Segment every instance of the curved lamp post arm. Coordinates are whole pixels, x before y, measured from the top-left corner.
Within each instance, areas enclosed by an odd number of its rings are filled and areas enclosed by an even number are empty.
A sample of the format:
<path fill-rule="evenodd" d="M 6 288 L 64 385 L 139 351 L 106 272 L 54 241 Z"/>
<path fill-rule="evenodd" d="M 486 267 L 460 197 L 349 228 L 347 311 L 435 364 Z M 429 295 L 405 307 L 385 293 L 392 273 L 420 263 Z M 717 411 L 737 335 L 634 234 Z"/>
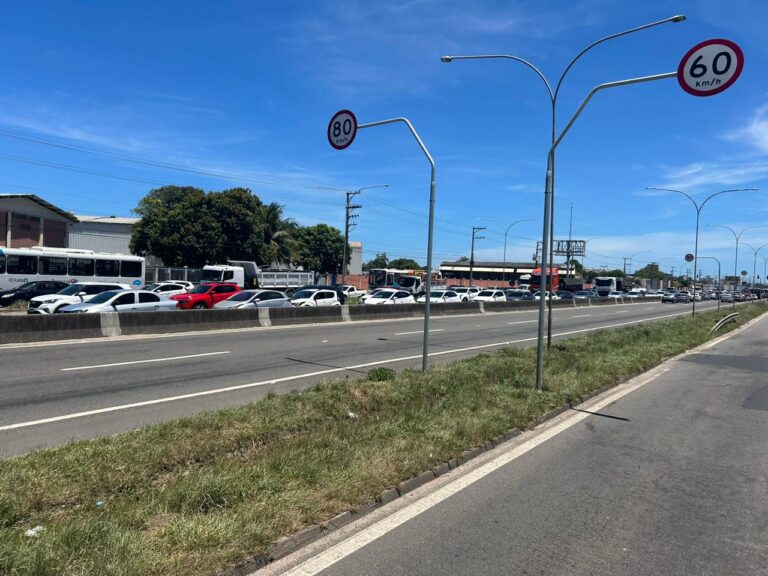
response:
<path fill-rule="evenodd" d="M 554 103 L 555 95 L 549 82 L 539 68 L 530 62 L 522 58 L 513 55 L 501 54 L 490 54 L 488 55 L 459 55 L 455 56 L 451 55 L 441 56 L 441 61 L 445 63 L 449 63 L 455 60 L 466 60 L 489 59 L 508 59 L 516 61 L 526 66 L 535 72 L 544 83 L 551 99 Z"/>

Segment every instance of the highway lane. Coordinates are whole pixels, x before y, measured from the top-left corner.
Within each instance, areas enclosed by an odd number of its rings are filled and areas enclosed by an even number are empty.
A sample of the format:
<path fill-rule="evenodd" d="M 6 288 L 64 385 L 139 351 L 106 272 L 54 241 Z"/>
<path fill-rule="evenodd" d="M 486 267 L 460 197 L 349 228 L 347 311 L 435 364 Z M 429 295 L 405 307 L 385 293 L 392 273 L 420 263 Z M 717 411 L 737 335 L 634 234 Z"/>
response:
<path fill-rule="evenodd" d="M 181 335 L 130 337 L 69 343 L 0 346 L 0 440 L 0 453 L 9 454 L 76 438 L 92 437 L 134 428 L 148 423 L 253 400 L 271 392 L 285 392 L 328 377 L 360 377 L 374 366 L 386 365 L 398 368 L 420 366 L 422 319 L 299 326 Z M 530 346 L 535 342 L 536 310 L 433 318 L 429 350 L 432 362 L 448 361 L 506 345 Z M 554 333 L 568 335 L 601 327 L 633 323 L 690 311 L 690 307 L 641 301 L 634 304 L 554 309 Z"/>

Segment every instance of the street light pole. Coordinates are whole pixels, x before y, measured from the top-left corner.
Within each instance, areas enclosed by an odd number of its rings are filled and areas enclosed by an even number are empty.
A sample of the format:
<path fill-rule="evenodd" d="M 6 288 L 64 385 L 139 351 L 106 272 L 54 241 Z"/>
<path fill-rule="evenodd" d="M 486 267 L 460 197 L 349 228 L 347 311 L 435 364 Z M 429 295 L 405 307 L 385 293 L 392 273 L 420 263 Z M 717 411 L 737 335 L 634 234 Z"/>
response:
<path fill-rule="evenodd" d="M 738 253 L 739 241 L 742 234 L 748 230 L 758 228 L 768 227 L 764 225 L 758 225 L 746 227 L 737 234 L 732 228 L 722 225 L 708 225 L 711 227 L 717 227 L 729 230 L 734 235 L 736 247 L 735 250 L 734 273 L 734 297 L 732 305 L 732 309 L 735 309 L 735 301 L 736 283 L 739 277 L 738 272 Z"/>
<path fill-rule="evenodd" d="M 542 261 L 541 265 L 543 284 L 546 290 L 548 274 L 551 278 L 552 271 L 547 269 L 547 260 L 546 253 L 548 244 L 552 252 L 553 242 L 549 235 L 550 227 L 554 225 L 554 204 L 552 197 L 554 193 L 555 157 L 557 125 L 556 121 L 557 97 L 564 80 L 570 70 L 579 59 L 591 49 L 607 41 L 670 22 L 683 22 L 686 18 L 683 14 L 675 16 L 616 33 L 602 38 L 590 44 L 575 56 L 566 67 L 560 77 L 554 91 L 544 74 L 532 63 L 520 57 L 502 54 L 489 55 L 447 56 L 440 57 L 442 62 L 449 63 L 456 60 L 493 59 L 509 59 L 520 63 L 526 66 L 538 75 L 545 85 L 550 99 L 551 111 L 551 146 L 547 156 L 547 168 L 545 181 L 544 218 L 542 237 Z M 546 302 L 541 297 L 539 311 L 539 336 L 537 344 L 537 363 L 536 388 L 542 387 L 543 369 L 543 353 L 541 341 Z M 548 341 L 551 341 L 551 305 L 550 307 L 550 319 L 548 327 Z M 562 133 L 561 138 L 569 130 L 570 124 Z M 571 125 L 580 112 L 580 111 L 572 118 Z M 554 259 L 552 254 L 550 260 Z"/>
<path fill-rule="evenodd" d="M 695 245 L 694 252 L 693 296 L 692 316 L 695 316 L 696 300 L 696 274 L 698 250 L 699 233 L 700 223 L 700 217 L 701 211 L 708 201 L 716 196 L 726 193 L 748 191 L 757 191 L 757 188 L 737 189 L 732 189 L 724 190 L 711 194 L 699 205 L 692 196 L 680 190 L 667 188 L 646 187 L 647 190 L 672 192 L 680 194 L 688 198 L 694 206 L 696 211 Z M 737 240 L 737 258 L 738 256 L 738 238 Z"/>
<path fill-rule="evenodd" d="M 504 284 L 506 280 L 506 265 L 507 243 L 507 237 L 509 232 L 514 225 L 524 222 L 534 221 L 534 219 L 523 219 L 512 222 L 508 227 L 507 225 L 504 235 L 503 260 L 502 284 Z M 501 223 L 495 220 L 487 218 L 479 218 L 483 220 L 495 222 L 501 225 Z"/>
<path fill-rule="evenodd" d="M 635 253 L 628 257 L 629 263 L 629 275 L 633 274 L 632 273 L 632 261 L 634 257 L 640 254 L 649 253 L 653 252 L 649 250 L 643 250 L 645 251 L 640 251 Z"/>
<path fill-rule="evenodd" d="M 713 257 L 700 256 L 697 258 L 707 259 L 711 259 L 716 261 L 718 266 L 718 288 L 720 287 L 721 275 L 721 266 L 720 262 L 717 258 Z M 718 294 L 717 303 L 717 309 L 719 312 L 720 308 L 720 297 Z M 694 279 L 694 287 L 695 285 L 695 277 Z"/>
<path fill-rule="evenodd" d="M 761 249 L 765 248 L 768 244 L 765 244 L 756 249 L 749 244 L 743 243 L 753 251 L 754 255 L 753 265 L 752 284 L 752 288 L 756 287 L 755 286 L 756 263 L 758 253 Z"/>

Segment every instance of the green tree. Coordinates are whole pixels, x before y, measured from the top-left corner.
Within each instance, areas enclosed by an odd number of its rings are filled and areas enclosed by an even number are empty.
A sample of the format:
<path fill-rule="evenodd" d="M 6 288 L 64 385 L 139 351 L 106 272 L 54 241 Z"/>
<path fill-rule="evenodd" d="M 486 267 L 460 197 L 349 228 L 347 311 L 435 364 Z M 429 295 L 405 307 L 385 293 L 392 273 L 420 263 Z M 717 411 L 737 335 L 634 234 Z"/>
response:
<path fill-rule="evenodd" d="M 226 256 L 225 239 L 222 229 L 211 209 L 204 190 L 192 187 L 168 186 L 152 190 L 140 201 L 139 205 L 134 211 L 141 219 L 133 226 L 130 249 L 134 254 L 146 255 L 150 254 L 162 259 L 165 264 L 172 266 L 180 266 L 185 265 L 198 267 L 212 261 L 219 261 Z"/>
<path fill-rule="evenodd" d="M 273 263 L 290 264 L 299 260 L 300 256 L 299 226 L 291 219 L 283 218 L 283 206 L 273 202 L 269 204 L 262 204 L 259 208 L 259 228 L 258 232 L 260 243 L 259 257 L 258 261 L 263 264 L 268 265 Z"/>
<path fill-rule="evenodd" d="M 372 269 L 385 268 L 389 267 L 389 261 L 385 251 L 381 253 L 377 253 L 375 258 L 372 259 L 362 265 L 362 270 L 367 271 Z"/>
<path fill-rule="evenodd" d="M 653 279 L 663 279 L 667 277 L 667 274 L 659 270 L 659 265 L 655 263 L 651 263 L 642 268 L 635 271 L 634 275 L 636 278 Z"/>
<path fill-rule="evenodd" d="M 390 268 L 410 270 L 408 269 L 421 269 L 425 268 L 418 264 L 415 260 L 407 258 L 400 258 L 392 260 L 388 263 Z"/>
<path fill-rule="evenodd" d="M 344 242 L 343 234 L 335 228 L 322 223 L 315 226 L 297 228 L 297 235 L 300 245 L 298 263 L 308 270 L 323 274 L 340 272 L 342 265 Z"/>
<path fill-rule="evenodd" d="M 259 236 L 260 228 L 260 217 L 263 206 L 260 200 L 247 188 L 235 188 L 217 192 L 209 192 L 206 197 L 212 216 L 218 224 L 223 235 L 224 251 L 223 257 L 227 259 L 242 260 L 258 260 L 263 250 L 262 240 Z"/>

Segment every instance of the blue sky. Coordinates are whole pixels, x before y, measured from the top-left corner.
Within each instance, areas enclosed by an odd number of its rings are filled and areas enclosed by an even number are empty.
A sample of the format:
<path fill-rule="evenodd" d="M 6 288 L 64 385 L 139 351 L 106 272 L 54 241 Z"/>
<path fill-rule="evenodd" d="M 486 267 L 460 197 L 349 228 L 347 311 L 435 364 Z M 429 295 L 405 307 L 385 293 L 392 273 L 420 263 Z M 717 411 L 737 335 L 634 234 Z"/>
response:
<path fill-rule="evenodd" d="M 683 267 L 683 255 L 693 250 L 694 209 L 683 196 L 645 192 L 647 186 L 680 188 L 700 199 L 725 188 L 758 187 L 763 192 L 722 195 L 703 208 L 700 254 L 720 258 L 724 273 L 734 271 L 734 237 L 709 223 L 741 229 L 767 224 L 768 164 L 768 45 L 763 41 L 768 2 L 742 0 L 681 2 L 432 0 L 354 1 L 189 1 L 42 2 L 9 4 L 0 23 L 0 76 L 0 193 L 35 193 L 76 214 L 127 216 L 149 189 L 166 184 L 193 185 L 212 191 L 243 184 L 265 200 L 284 204 L 286 214 L 303 224 L 343 225 L 343 192 L 321 188 L 352 189 L 386 183 L 390 186 L 363 192 L 355 239 L 364 242 L 365 260 L 384 250 L 391 257 L 425 259 L 429 166 L 404 125 L 362 130 L 349 150 L 335 151 L 324 137 L 328 120 L 337 109 L 353 109 L 361 123 L 401 116 L 410 118 L 437 162 L 435 262 L 468 254 L 472 226 L 487 226 L 475 258 L 502 259 L 503 227 L 516 220 L 532 218 L 509 232 L 508 260 L 529 260 L 541 231 L 546 155 L 549 143 L 550 110 L 544 86 L 529 69 L 509 60 L 440 63 L 441 54 L 509 53 L 531 60 L 555 83 L 568 61 L 583 47 L 602 36 L 679 13 L 687 14 L 687 22 L 664 25 L 603 44 L 578 62 L 564 84 L 558 105 L 559 127 L 563 126 L 589 90 L 598 83 L 675 70 L 685 51 L 702 40 L 727 37 L 742 46 L 746 62 L 742 77 L 724 94 L 700 99 L 684 93 L 674 79 L 608 90 L 595 97 L 557 151 L 556 238 L 567 238 L 570 207 L 573 203 L 573 238 L 590 239 L 586 265 L 616 267 L 634 253 L 633 268 L 658 260 L 664 270 Z M 754 249 L 768 242 L 768 229 L 757 228 L 743 233 L 739 268 L 752 270 Z M 702 261 L 705 274 L 715 271 L 712 261 Z"/>

